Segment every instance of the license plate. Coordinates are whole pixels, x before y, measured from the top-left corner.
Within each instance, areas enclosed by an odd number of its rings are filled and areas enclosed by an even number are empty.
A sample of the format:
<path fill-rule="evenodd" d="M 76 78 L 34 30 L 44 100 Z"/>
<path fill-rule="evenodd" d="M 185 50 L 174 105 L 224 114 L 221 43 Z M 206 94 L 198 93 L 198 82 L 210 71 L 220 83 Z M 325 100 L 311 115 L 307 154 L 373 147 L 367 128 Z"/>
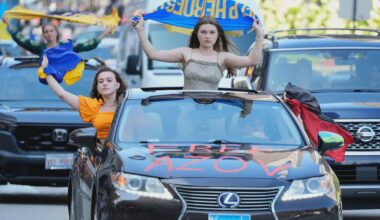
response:
<path fill-rule="evenodd" d="M 244 214 L 209 214 L 209 215 L 208 219 L 211 220 L 250 220 L 250 215 Z"/>
<path fill-rule="evenodd" d="M 73 164 L 74 156 L 73 154 L 46 154 L 45 163 L 45 169 L 48 170 L 60 170 L 71 169 Z"/>

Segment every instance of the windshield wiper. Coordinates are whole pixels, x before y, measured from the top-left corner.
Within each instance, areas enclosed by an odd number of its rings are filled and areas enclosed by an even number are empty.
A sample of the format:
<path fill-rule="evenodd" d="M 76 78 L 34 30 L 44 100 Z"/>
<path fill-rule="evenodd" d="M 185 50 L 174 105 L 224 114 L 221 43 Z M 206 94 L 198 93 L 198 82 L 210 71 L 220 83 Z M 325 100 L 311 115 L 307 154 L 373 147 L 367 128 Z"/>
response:
<path fill-rule="evenodd" d="M 354 89 L 353 92 L 380 92 L 380 90 L 378 89 Z"/>
<path fill-rule="evenodd" d="M 241 142 L 231 141 L 219 139 L 212 139 L 208 141 L 210 142 L 208 143 L 215 144 L 246 144 L 248 143 Z"/>
<path fill-rule="evenodd" d="M 139 141 L 139 143 L 144 144 L 154 143 L 158 143 L 161 141 L 158 139 L 149 139 L 145 140 Z"/>

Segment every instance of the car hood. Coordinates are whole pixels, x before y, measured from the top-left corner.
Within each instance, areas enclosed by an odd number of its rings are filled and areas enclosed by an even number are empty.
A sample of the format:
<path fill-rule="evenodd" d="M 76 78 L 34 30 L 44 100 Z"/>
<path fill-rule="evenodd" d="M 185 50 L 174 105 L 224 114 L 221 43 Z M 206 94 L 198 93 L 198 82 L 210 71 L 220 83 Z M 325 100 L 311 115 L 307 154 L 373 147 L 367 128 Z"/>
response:
<path fill-rule="evenodd" d="M 146 145 L 131 145 L 119 152 L 120 160 L 122 161 L 124 172 L 161 178 L 185 178 L 189 177 L 198 178 L 221 178 L 225 177 L 240 178 L 271 179 L 283 179 L 287 180 L 305 178 L 323 175 L 326 169 L 322 168 L 325 165 L 319 153 L 310 148 L 284 147 L 280 150 L 278 145 L 272 147 L 268 146 L 238 145 L 205 145 L 199 144 L 183 145 L 165 145 L 155 146 L 150 144 Z"/>
<path fill-rule="evenodd" d="M 343 93 L 314 93 L 319 103 L 324 114 L 328 116 L 333 119 L 376 119 L 380 118 L 380 93 L 371 93 L 357 92 L 353 93 L 349 92 Z"/>
<path fill-rule="evenodd" d="M 79 112 L 71 108 L 66 108 L 59 106 L 52 106 L 46 105 L 48 106 L 42 106 L 22 107 L 24 106 L 11 107 L 7 106 L 0 109 L 0 120 L 4 120 L 13 122 L 18 123 L 48 123 L 71 124 L 84 124 L 83 120 L 80 117 Z"/>

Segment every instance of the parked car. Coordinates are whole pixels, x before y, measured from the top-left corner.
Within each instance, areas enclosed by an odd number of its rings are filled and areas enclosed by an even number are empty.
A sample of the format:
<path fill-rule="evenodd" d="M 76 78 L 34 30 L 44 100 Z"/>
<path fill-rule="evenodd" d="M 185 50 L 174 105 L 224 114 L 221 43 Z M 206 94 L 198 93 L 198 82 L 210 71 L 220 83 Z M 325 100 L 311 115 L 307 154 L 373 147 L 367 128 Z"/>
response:
<path fill-rule="evenodd" d="M 68 177 L 73 161 L 73 156 L 77 149 L 75 146 L 68 145 L 68 136 L 70 132 L 78 128 L 90 126 L 84 123 L 77 112 L 58 98 L 48 86 L 40 83 L 37 76 L 38 62 L 38 57 L 22 57 L 16 58 L 0 57 L 0 179 L 0 183 L 4 184 L 8 182 L 18 184 L 41 185 L 50 185 L 54 186 L 67 185 Z M 88 60 L 81 81 L 70 86 L 64 85 L 65 89 L 79 95 L 88 95 L 98 64 L 96 60 Z"/>
<path fill-rule="evenodd" d="M 323 113 L 346 128 L 356 138 L 355 143 L 350 145 L 346 152 L 345 162 L 337 163 L 327 158 L 339 179 L 343 196 L 344 209 L 369 208 L 379 208 L 380 190 L 380 59 L 380 30 L 324 29 L 308 29 L 306 30 L 295 30 L 274 32 L 269 34 L 262 62 L 257 68 L 253 80 L 255 89 L 268 90 L 278 94 L 282 94 L 287 83 L 290 82 L 311 92 L 317 99 L 321 106 Z"/>
<path fill-rule="evenodd" d="M 327 150 L 340 147 L 343 143 L 343 138 L 335 133 L 320 132 L 321 145 L 317 147 L 311 144 L 292 112 L 275 96 L 267 92 L 225 90 L 221 91 L 190 91 L 163 89 L 129 89 L 126 97 L 116 113 L 109 136 L 102 148 L 96 147 L 96 132 L 94 128 L 84 128 L 73 131 L 70 135 L 70 141 L 79 147 L 70 178 L 68 190 L 70 219 L 246 219 L 342 219 L 341 201 L 339 183 L 335 174 L 320 154 Z"/>

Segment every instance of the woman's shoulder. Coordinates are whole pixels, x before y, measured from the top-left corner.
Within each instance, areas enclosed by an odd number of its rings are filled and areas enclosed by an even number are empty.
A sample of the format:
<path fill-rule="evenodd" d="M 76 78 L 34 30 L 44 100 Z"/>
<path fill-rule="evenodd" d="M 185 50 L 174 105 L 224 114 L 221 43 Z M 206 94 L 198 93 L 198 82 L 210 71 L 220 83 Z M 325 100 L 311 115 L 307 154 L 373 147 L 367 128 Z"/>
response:
<path fill-rule="evenodd" d="M 79 94 L 79 98 L 80 106 L 85 108 L 89 110 L 97 110 L 102 104 L 103 103 L 102 100 L 96 99 L 97 98 L 88 97 L 80 95 Z"/>

